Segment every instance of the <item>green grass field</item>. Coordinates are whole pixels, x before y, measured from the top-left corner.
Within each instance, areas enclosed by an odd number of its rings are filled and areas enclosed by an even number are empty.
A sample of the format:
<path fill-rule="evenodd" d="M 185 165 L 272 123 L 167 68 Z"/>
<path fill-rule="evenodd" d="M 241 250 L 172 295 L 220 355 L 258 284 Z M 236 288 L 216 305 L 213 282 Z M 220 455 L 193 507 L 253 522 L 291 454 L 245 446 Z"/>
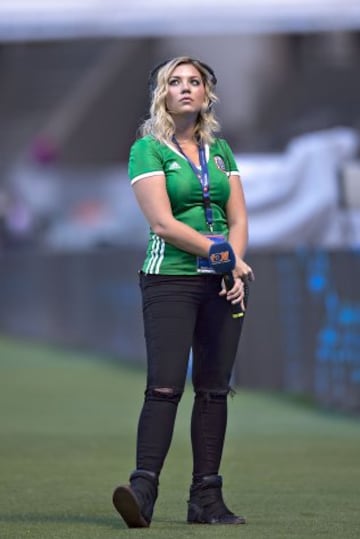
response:
<path fill-rule="evenodd" d="M 231 509 L 247 516 L 248 524 L 244 526 L 192 526 L 185 523 L 187 498 L 191 472 L 191 459 L 189 439 L 189 423 L 192 394 L 189 386 L 180 404 L 174 439 L 160 482 L 160 493 L 151 527 L 144 530 L 128 530 L 111 506 L 111 494 L 116 485 L 127 481 L 129 473 L 134 467 L 134 454 L 136 423 L 142 400 L 144 380 L 144 371 L 117 365 L 81 354 L 2 338 L 0 342 L 0 539 L 34 538 L 39 539 L 106 539 L 125 538 L 173 539 L 189 537 L 263 539 L 308 538 L 339 539 L 360 537 L 360 421 L 299 404 L 280 396 L 261 394 L 240 390 L 229 403 L 229 425 L 222 469 L 225 499 Z"/>

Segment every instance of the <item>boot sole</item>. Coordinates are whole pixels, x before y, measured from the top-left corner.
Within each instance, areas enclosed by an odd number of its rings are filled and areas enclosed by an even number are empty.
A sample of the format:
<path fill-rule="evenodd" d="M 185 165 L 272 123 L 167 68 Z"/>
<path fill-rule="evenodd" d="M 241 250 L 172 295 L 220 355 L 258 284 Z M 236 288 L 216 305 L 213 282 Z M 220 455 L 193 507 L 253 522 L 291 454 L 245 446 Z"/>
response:
<path fill-rule="evenodd" d="M 229 521 L 221 520 L 207 521 L 191 520 L 187 520 L 187 523 L 191 525 L 204 525 L 227 526 L 234 526 L 247 524 L 245 519 L 239 519 L 237 520 Z"/>
<path fill-rule="evenodd" d="M 145 528 L 149 527 L 149 523 L 145 520 L 141 513 L 139 504 L 137 499 L 129 486 L 119 486 L 114 490 L 113 497 L 113 502 L 114 506 L 121 516 L 126 523 L 129 528 Z"/>

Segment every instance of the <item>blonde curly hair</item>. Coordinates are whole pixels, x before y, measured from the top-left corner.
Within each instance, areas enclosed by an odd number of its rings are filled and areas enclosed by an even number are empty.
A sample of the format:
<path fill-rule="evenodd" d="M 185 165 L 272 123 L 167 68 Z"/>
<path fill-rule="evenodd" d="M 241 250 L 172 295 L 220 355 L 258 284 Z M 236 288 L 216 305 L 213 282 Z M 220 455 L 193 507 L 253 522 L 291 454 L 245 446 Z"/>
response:
<path fill-rule="evenodd" d="M 220 128 L 219 124 L 212 109 L 212 104 L 219 100 L 215 92 L 214 78 L 212 75 L 201 62 L 193 58 L 186 56 L 181 56 L 168 61 L 157 70 L 155 69 L 151 101 L 149 118 L 144 121 L 140 128 L 140 136 L 151 135 L 156 139 L 164 143 L 171 142 L 173 136 L 175 132 L 175 125 L 171 116 L 166 107 L 166 98 L 169 78 L 176 67 L 182 64 L 191 64 L 200 72 L 203 82 L 205 90 L 205 98 L 203 106 L 199 113 L 195 128 L 195 136 L 203 143 L 211 144 Z"/>

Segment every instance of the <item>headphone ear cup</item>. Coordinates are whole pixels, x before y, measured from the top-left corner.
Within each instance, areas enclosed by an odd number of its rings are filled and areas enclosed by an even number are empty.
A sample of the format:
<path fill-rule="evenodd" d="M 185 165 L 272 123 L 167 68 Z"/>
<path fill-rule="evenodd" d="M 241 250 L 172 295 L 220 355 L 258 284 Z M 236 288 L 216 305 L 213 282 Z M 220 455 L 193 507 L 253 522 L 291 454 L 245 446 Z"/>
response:
<path fill-rule="evenodd" d="M 214 104 L 215 103 L 211 100 L 210 99 L 207 107 L 207 111 L 210 112 L 212 109 Z"/>
<path fill-rule="evenodd" d="M 156 77 L 157 72 L 155 73 L 152 71 L 149 76 L 148 83 L 148 89 L 150 98 L 152 98 L 156 85 L 155 83 Z"/>
<path fill-rule="evenodd" d="M 151 101 L 152 97 L 157 85 L 157 76 L 160 69 L 167 64 L 170 60 L 166 60 L 156 65 L 151 71 L 148 78 L 148 89 Z"/>
<path fill-rule="evenodd" d="M 199 64 L 209 75 L 210 80 L 213 86 L 215 87 L 217 83 L 217 79 L 214 71 L 210 66 L 202 62 L 199 62 Z"/>

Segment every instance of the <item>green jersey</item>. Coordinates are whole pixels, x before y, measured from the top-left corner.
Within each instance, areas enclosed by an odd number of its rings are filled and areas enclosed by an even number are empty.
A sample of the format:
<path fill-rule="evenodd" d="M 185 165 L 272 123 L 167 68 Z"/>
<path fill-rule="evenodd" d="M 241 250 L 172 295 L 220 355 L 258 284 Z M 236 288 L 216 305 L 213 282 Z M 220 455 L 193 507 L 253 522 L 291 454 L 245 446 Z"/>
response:
<path fill-rule="evenodd" d="M 205 216 L 202 188 L 200 181 L 184 155 L 170 145 L 161 143 L 151 136 L 146 136 L 137 140 L 131 147 L 129 162 L 129 176 L 132 184 L 141 181 L 151 181 L 151 177 L 158 175 L 165 176 L 167 191 L 174 217 L 201 233 L 211 234 Z M 222 139 L 216 139 L 213 144 L 205 146 L 205 153 L 208 167 L 211 207 L 213 215 L 213 234 L 221 234 L 226 238 L 228 234 L 228 227 L 226 213 L 226 206 L 230 193 L 229 175 L 240 175 L 232 152 L 226 141 Z M 150 229 L 150 234 L 145 259 L 142 270 L 146 273 L 157 274 L 184 275 L 192 275 L 197 274 L 197 257 L 166 242 Z"/>

